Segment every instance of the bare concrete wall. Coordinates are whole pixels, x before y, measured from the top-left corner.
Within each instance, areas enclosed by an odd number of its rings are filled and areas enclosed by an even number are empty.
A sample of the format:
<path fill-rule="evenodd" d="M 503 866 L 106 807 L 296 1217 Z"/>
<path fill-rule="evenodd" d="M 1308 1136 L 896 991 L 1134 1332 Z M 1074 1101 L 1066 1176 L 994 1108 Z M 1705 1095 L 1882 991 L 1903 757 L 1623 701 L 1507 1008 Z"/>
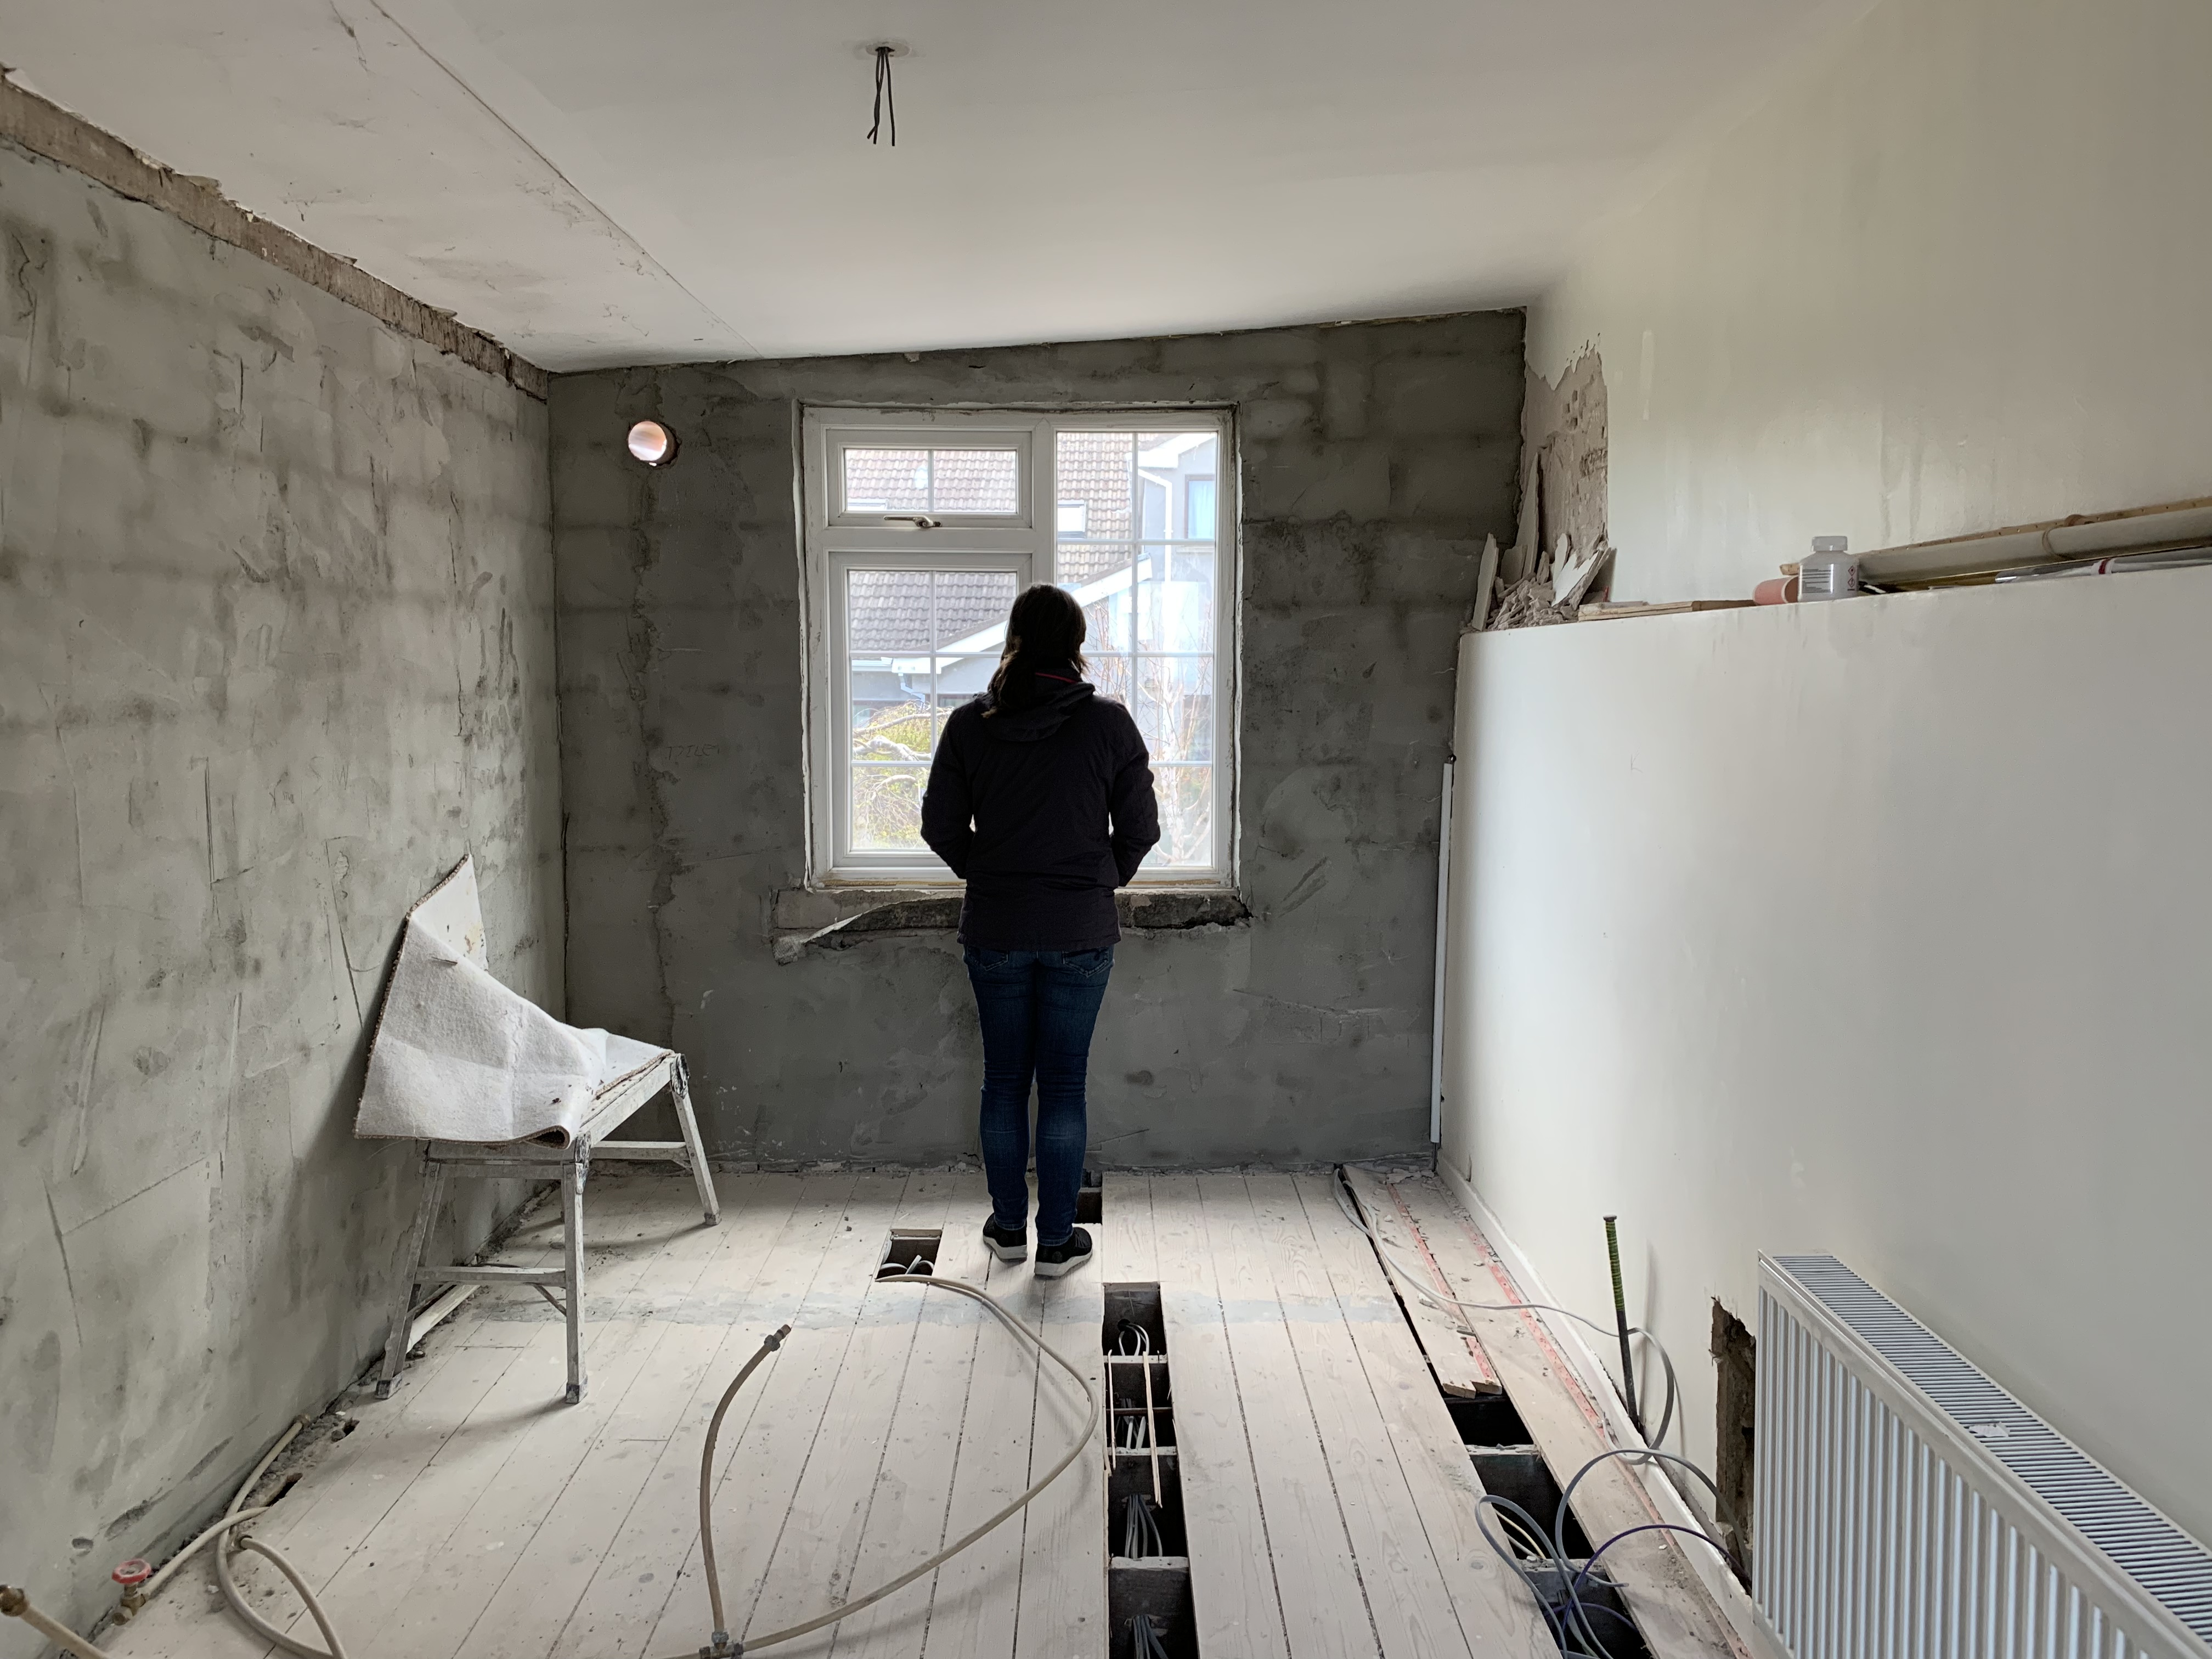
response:
<path fill-rule="evenodd" d="M 1092 1137 L 1102 1158 L 1122 1164 L 1311 1159 L 1406 1151 L 1425 1146 L 1439 773 L 1452 726 L 1455 644 L 1486 532 L 1510 533 L 1522 392 L 1521 316 L 1497 312 L 1415 322 L 954 353 L 634 370 L 557 378 L 552 390 L 572 1008 L 580 1018 L 675 1042 L 689 1054 L 713 1149 L 732 1159 L 937 1160 L 970 1152 L 981 1048 L 958 947 L 946 929 L 880 933 L 779 964 L 772 936 L 836 911 L 803 886 L 802 659 L 794 448 L 802 404 L 1226 404 L 1237 409 L 1243 549 L 1242 886 L 1249 921 L 1132 936 L 1122 948 L 1092 1060 Z M 622 453 L 626 424 L 648 413 L 671 422 L 684 445 L 673 466 L 650 473 Z"/>
<path fill-rule="evenodd" d="M 545 406 L 251 256 L 52 164 L 0 144 L 0 1023 L 6 1066 L 0 1128 L 0 1553 L 46 1607 L 86 1624 L 106 1601 L 115 1561 L 157 1549 L 234 1481 L 291 1414 L 328 1399 L 371 1352 L 416 1179 L 408 1152 L 350 1139 L 364 1028 L 403 908 L 466 848 L 479 858 L 495 970 L 550 1006 L 562 1001 Z M 35 1651 L 22 1626 L 0 1620 L 0 1654 Z"/>

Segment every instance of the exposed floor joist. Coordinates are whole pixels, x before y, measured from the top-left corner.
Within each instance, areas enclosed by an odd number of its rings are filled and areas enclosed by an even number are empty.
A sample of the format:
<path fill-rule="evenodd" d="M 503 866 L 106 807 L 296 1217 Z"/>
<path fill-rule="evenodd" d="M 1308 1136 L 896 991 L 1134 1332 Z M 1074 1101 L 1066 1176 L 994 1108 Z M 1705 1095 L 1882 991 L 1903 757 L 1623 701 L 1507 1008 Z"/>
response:
<path fill-rule="evenodd" d="M 1376 1255 L 1337 1210 L 1330 1176 L 1279 1175 L 1109 1176 L 1097 1265 L 1057 1282 L 988 1260 L 975 1234 L 988 1201 L 975 1172 L 723 1176 L 724 1225 L 701 1229 L 689 1182 L 653 1174 L 612 1175 L 591 1188 L 590 1391 L 580 1407 L 562 1407 L 562 1325 L 526 1288 L 488 1286 L 435 1333 L 393 1401 L 349 1400 L 358 1422 L 262 1525 L 318 1589 L 356 1659 L 627 1659 L 696 1651 L 710 1627 L 697 1544 L 696 1464 L 708 1414 L 727 1378 L 778 1322 L 796 1328 L 728 1419 L 716 1483 L 722 1573 L 733 1628 L 761 1630 L 799 1620 L 894 1574 L 1018 1493 L 1081 1426 L 1065 1382 L 965 1304 L 872 1279 L 892 1228 L 943 1231 L 936 1271 L 985 1285 L 1103 1387 L 1103 1285 L 1115 1280 L 1161 1285 L 1200 1650 L 1211 1659 L 1472 1659 L 1550 1651 L 1543 1626 L 1475 1524 L 1480 1483 Z M 1107 1652 L 1104 1495 L 1099 1455 L 1087 1455 L 1031 1509 L 963 1557 L 841 1627 L 789 1644 L 790 1655 L 1085 1656 Z M 228 1616 L 198 1565 L 106 1644 L 118 1658 L 240 1659 L 269 1652 Z M 1541 1352 L 1504 1343 L 1500 1367 L 1548 1436 L 1574 1402 L 1546 1406 Z M 1647 1597 L 1662 1657 L 1726 1652 L 1668 1597 Z M 272 1618 L 298 1614 L 291 1596 L 252 1562 L 240 1571 Z M 517 1236 L 510 1255 L 550 1254 L 555 1228 L 542 1223 Z M 1431 1235 L 1443 1223 L 1403 1188 L 1408 1223 Z"/>

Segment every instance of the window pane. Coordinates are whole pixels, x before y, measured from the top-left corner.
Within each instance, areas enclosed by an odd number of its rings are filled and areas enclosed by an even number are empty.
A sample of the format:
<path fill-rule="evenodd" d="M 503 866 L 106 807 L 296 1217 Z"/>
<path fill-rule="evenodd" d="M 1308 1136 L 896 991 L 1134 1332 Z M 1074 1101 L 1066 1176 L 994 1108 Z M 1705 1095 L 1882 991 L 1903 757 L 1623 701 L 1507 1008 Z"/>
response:
<path fill-rule="evenodd" d="M 1218 526 L 1216 482 L 1212 477 L 1191 477 L 1188 483 L 1186 491 L 1186 522 L 1182 534 L 1188 539 L 1211 541 L 1216 538 Z"/>
<path fill-rule="evenodd" d="M 932 683 L 936 696 L 935 731 L 941 735 L 945 717 L 985 690 L 999 664 L 999 656 L 995 654 L 938 658 Z"/>
<path fill-rule="evenodd" d="M 1130 659 L 1125 655 L 1091 652 L 1087 650 L 1086 654 L 1090 667 L 1088 677 L 1098 695 L 1111 697 L 1127 704 L 1131 702 Z"/>
<path fill-rule="evenodd" d="M 927 571 L 854 569 L 848 575 L 848 649 L 854 659 L 896 652 L 927 652 L 930 649 L 932 573 Z"/>
<path fill-rule="evenodd" d="M 1066 568 L 1072 545 L 1062 542 L 1058 550 L 1063 564 L 1058 584 L 1072 591 L 1084 607 L 1087 625 L 1086 652 L 1129 650 L 1132 645 L 1133 598 L 1132 568 L 1134 550 L 1131 544 L 1087 544 L 1076 550 L 1088 574 L 1079 579 Z"/>
<path fill-rule="evenodd" d="M 1202 869 L 1212 866 L 1212 861 L 1213 767 L 1165 765 L 1155 768 L 1155 787 L 1159 805 L 1162 841 L 1145 861 L 1146 870 Z"/>
<path fill-rule="evenodd" d="M 932 642 L 941 651 L 980 652 L 987 649 L 995 655 L 1004 642 L 1006 621 L 1018 589 L 1018 579 L 1010 571 L 944 571 L 934 573 L 935 618 L 931 632 Z"/>
<path fill-rule="evenodd" d="M 1148 548 L 1139 567 L 1136 607 L 1137 648 L 1146 651 L 1211 653 L 1214 647 L 1214 555 L 1212 550 L 1182 546 Z"/>
<path fill-rule="evenodd" d="M 845 505 L 848 512 L 927 512 L 930 501 L 930 451 L 915 448 L 851 448 L 844 450 Z"/>
<path fill-rule="evenodd" d="M 1054 496 L 1064 514 L 1072 507 L 1081 506 L 1085 536 L 1105 541 L 1127 540 L 1132 536 L 1136 448 L 1136 434 L 1065 430 L 1056 436 Z"/>
<path fill-rule="evenodd" d="M 918 513 L 1011 515 L 1019 511 L 1019 457 L 1014 449 L 852 447 L 843 450 L 845 510 L 849 513 Z"/>
<path fill-rule="evenodd" d="M 868 665 L 855 661 L 850 672 L 851 754 L 855 760 L 904 762 L 927 761 L 933 750 L 933 732 L 926 680 L 917 686 L 915 676 L 896 672 L 895 665 L 881 659 Z"/>
<path fill-rule="evenodd" d="M 1211 761 L 1213 757 L 1213 659 L 1210 658 L 1146 658 L 1138 659 L 1138 700 L 1134 712 L 1152 757 L 1157 761 Z"/>
<path fill-rule="evenodd" d="M 932 451 L 933 496 L 930 511 L 948 514 L 1013 514 L 1019 507 L 1018 454 L 1014 450 L 958 448 Z"/>
<path fill-rule="evenodd" d="M 860 852 L 926 851 L 920 835 L 920 808 L 929 769 L 920 765 L 884 766 L 855 763 L 851 769 L 851 831 L 853 849 Z"/>

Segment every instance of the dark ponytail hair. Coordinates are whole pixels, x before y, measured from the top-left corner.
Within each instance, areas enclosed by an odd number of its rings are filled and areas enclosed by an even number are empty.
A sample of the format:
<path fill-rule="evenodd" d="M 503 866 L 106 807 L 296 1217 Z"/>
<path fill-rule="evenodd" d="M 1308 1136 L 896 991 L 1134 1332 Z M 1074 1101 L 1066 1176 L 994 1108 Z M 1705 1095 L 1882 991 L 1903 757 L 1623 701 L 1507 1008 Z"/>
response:
<path fill-rule="evenodd" d="M 1036 675 L 1073 668 L 1079 676 L 1088 668 L 1080 653 L 1087 635 L 1087 621 L 1079 602 L 1067 590 L 1048 583 L 1027 587 L 1014 601 L 1007 624 L 1006 642 L 999 666 L 989 684 L 985 716 L 1001 712 L 1017 712 L 1039 701 Z"/>

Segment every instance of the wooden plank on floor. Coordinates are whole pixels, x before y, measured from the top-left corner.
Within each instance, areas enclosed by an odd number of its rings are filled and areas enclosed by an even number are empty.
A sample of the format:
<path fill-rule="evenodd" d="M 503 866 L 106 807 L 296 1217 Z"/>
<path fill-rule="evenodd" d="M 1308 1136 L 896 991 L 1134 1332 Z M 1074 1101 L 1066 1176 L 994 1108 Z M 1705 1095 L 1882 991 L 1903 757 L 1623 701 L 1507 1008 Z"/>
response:
<path fill-rule="evenodd" d="M 503 1319 L 499 1340 L 478 1340 L 471 1328 L 488 1320 L 487 1291 L 428 1338 L 428 1357 L 410 1365 L 394 1399 L 377 1402 L 368 1388 L 353 1389 L 340 1405 L 360 1425 L 317 1462 L 257 1531 L 288 1553 L 329 1606 L 349 1608 L 351 1584 L 374 1585 L 380 1607 L 386 1601 L 385 1551 L 362 1553 L 374 1536 L 393 1536 L 398 1520 L 425 1510 L 434 1527 L 453 1498 L 457 1447 L 477 1456 L 477 1441 L 466 1426 L 488 1401 L 501 1412 L 532 1412 L 528 1392 L 540 1384 L 548 1339 L 560 1360 L 544 1383 L 544 1398 L 558 1404 L 565 1368 L 562 1328 L 554 1316 Z M 118 1653 L 269 1651 L 267 1645 L 250 1637 L 213 1591 L 212 1570 L 195 1565 L 179 1577 L 172 1608 L 167 1595 L 118 1636 Z M 309 1627 L 297 1599 L 266 1565 L 250 1556 L 240 1562 L 237 1577 L 249 1600 L 280 1626 Z M 596 1364 L 611 1364 L 634 1328 L 618 1322 L 591 1332 Z M 617 1289 L 627 1284 L 641 1263 L 617 1262 L 603 1276 Z M 349 1626 L 340 1614 L 342 1632 L 362 1623 L 356 1613 Z M 200 1603 L 184 1612 L 186 1596 Z M 402 1561 L 422 1564 L 403 1550 Z M 183 1629 L 169 1634 L 173 1617 Z"/>
<path fill-rule="evenodd" d="M 1195 1176 L 1155 1175 L 1149 1184 L 1190 1551 L 1192 1588 L 1199 1648 L 1206 1655 L 1234 1655 L 1239 1659 L 1286 1659 L 1291 1650 L 1273 1565 L 1219 1291 L 1215 1285 L 1209 1239 Z"/>
<path fill-rule="evenodd" d="M 1409 1497 L 1411 1519 L 1417 1521 L 1459 1618 L 1462 1632 L 1476 1654 L 1516 1653 L 1549 1654 L 1554 1646 L 1534 1603 L 1480 1534 L 1476 1502 L 1483 1490 L 1428 1366 L 1368 1241 L 1345 1220 L 1334 1199 L 1334 1176 L 1303 1176 L 1293 1178 L 1322 1265 L 1328 1273 L 1351 1349 L 1364 1376 Z"/>
<path fill-rule="evenodd" d="M 591 1376 L 581 1407 L 564 1406 L 565 1330 L 560 1323 L 534 1326 L 534 1340 L 354 1558 L 362 1570 L 340 1575 L 325 1601 L 342 1629 L 360 1628 L 348 1650 L 361 1658 L 445 1659 L 457 1650 L 533 1537 L 537 1519 L 551 1510 L 592 1447 L 611 1439 L 665 1439 L 686 1393 L 696 1385 L 708 1355 L 696 1351 L 714 1334 L 676 1317 L 714 1265 L 748 1243 L 763 1243 L 789 1209 L 768 1212 L 765 1234 L 736 1217 L 719 1229 L 691 1224 L 644 1251 L 631 1286 L 636 1311 L 587 1327 L 587 1355 L 605 1374 Z M 636 1327 L 618 1354 L 611 1339 L 624 1324 Z M 655 1197 L 675 1195 L 673 1182 Z"/>
<path fill-rule="evenodd" d="M 998 1328 L 987 1310 L 965 1297 L 922 1285 L 886 1286 L 881 1294 L 910 1297 L 917 1303 L 917 1323 L 902 1374 L 853 1576 L 852 1593 L 864 1593 L 903 1572 L 959 1534 L 945 1532 L 947 1513 L 967 1434 L 987 1439 L 996 1425 L 970 1421 L 967 1410 L 979 1344 L 990 1343 L 988 1363 L 1012 1358 L 1013 1340 Z M 840 1625 L 833 1651 L 842 1659 L 908 1659 L 922 1651 L 931 1611 L 934 1575 L 931 1574 Z M 963 1171 L 951 1177 L 933 1277 L 982 1285 L 991 1257 L 979 1231 L 990 1201 L 981 1171 Z"/>
<path fill-rule="evenodd" d="M 595 1279 L 603 1288 L 594 1304 L 614 1307 L 604 1322 L 606 1329 L 629 1328 L 637 1333 L 617 1367 L 599 1366 L 606 1375 L 592 1375 L 583 1404 L 568 1410 L 588 1413 L 599 1427 L 586 1451 L 563 1473 L 561 1467 L 521 1474 L 520 1485 L 553 1489 L 550 1498 L 540 1502 L 507 1572 L 464 1635 L 457 1650 L 467 1659 L 544 1659 L 562 1632 L 653 1468 L 661 1447 L 653 1441 L 607 1433 L 668 1328 L 664 1293 L 650 1287 L 637 1294 L 647 1266 L 658 1253 L 673 1249 L 683 1261 L 721 1249 L 743 1234 L 707 1242 L 725 1229 L 702 1230 L 696 1225 L 696 1189 L 686 1179 L 651 1188 L 646 1203 L 622 1229 L 606 1247 L 611 1260 L 629 1260 L 637 1270 L 618 1280 L 596 1261 L 586 1281 L 588 1297 Z"/>
<path fill-rule="evenodd" d="M 740 1626 L 749 1614 L 836 1376 L 873 1266 L 905 1184 L 903 1176 L 810 1176 L 787 1243 L 778 1248 L 750 1300 L 748 1353 L 779 1323 L 792 1323 L 793 1334 L 734 1401 L 718 1443 L 715 1486 L 716 1543 L 728 1618 Z M 647 1656 L 695 1650 L 705 1644 L 712 1626 L 695 1525 L 672 1590 L 641 1650 Z M 577 1654 L 598 1654 L 597 1647 L 578 1646 Z M 703 1445 L 704 1419 L 695 1430 Z"/>
<path fill-rule="evenodd" d="M 1102 1194 L 1102 1212 L 1105 1218 L 1099 1230 L 1105 1254 L 1106 1282 L 1158 1282 L 1158 1255 L 1152 1220 L 1150 1178 L 1142 1173 L 1106 1175 Z"/>
<path fill-rule="evenodd" d="M 754 1311 L 752 1292 L 785 1247 L 803 1256 L 821 1255 L 821 1245 L 793 1240 L 804 1187 L 795 1174 L 716 1176 L 721 1206 L 720 1240 L 683 1299 L 653 1316 L 662 1333 L 645 1370 L 615 1406 L 603 1440 L 654 1440 L 660 1450 L 607 1552 L 586 1574 L 586 1585 L 552 1652 L 584 1652 L 605 1659 L 641 1651 L 667 1603 L 679 1568 L 699 1540 L 699 1454 L 708 1414 L 727 1382 L 770 1328 Z M 680 1191 L 696 1226 L 696 1188 L 684 1178 Z"/>
<path fill-rule="evenodd" d="M 944 1528 L 946 1540 L 963 1535 L 1023 1491 L 1029 1482 L 1041 1358 L 991 1322 L 977 1329 L 969 1396 L 959 1431 L 959 1449 Z M 1024 1516 L 1018 1514 L 941 1568 L 936 1576 L 922 1651 L 932 1659 L 993 1659 L 1012 1653 L 1024 1559 Z M 981 1282 L 1014 1316 L 1036 1329 L 1042 1297 L 1028 1265 L 992 1261 Z"/>
<path fill-rule="evenodd" d="M 1448 1395 L 1468 1399 L 1498 1392 L 1500 1384 L 1492 1364 L 1479 1343 L 1464 1334 L 1456 1320 L 1401 1285 L 1398 1288 L 1420 1345 L 1442 1389 Z M 1420 1274 L 1429 1288 L 1450 1293 L 1440 1273 L 1425 1258 L 1411 1224 L 1395 1205 L 1382 1200 L 1383 1184 L 1370 1172 L 1352 1166 L 1346 1171 L 1374 1228 L 1406 1272 Z"/>
<path fill-rule="evenodd" d="M 1369 1617 L 1384 1659 L 1472 1659 L 1473 1651 L 1424 1528 L 1407 1521 L 1419 1516 L 1348 1332 L 1296 1187 L 1288 1176 L 1254 1176 L 1246 1179 L 1258 1243 L 1253 1273 L 1271 1279 L 1357 1570 Z"/>
<path fill-rule="evenodd" d="M 1069 1468 L 1024 1513 L 1023 1559 L 1014 1653 L 1018 1659 L 1069 1659 L 1106 1652 L 1106 1551 L 1103 1411 L 1085 1448 Z M 1103 1304 L 1100 1262 L 1095 1260 L 1062 1277 L 1038 1284 L 1038 1330 L 1046 1343 L 1073 1363 L 1103 1401 L 1105 1387 L 1103 1355 L 1100 1337 Z M 1084 1428 L 1086 1407 L 1066 1371 L 1045 1359 L 1038 1368 L 1029 1480 L 1039 1478 Z"/>
<path fill-rule="evenodd" d="M 1465 1310 L 1554 1477 L 1564 1488 L 1589 1460 L 1614 1448 L 1601 1414 L 1534 1313 Z M 1675 1534 L 1652 1531 L 1626 1538 L 1604 1557 L 1655 1659 L 1683 1659 L 1744 1651 L 1735 1632 L 1686 1559 Z M 1399 1205 L 1456 1297 L 1473 1302 L 1526 1299 L 1474 1224 L 1437 1178 L 1427 1175 L 1389 1182 L 1389 1197 Z M 1637 1475 L 1619 1458 L 1598 1465 L 1575 1491 L 1571 1508 L 1594 1547 L 1630 1528 L 1663 1520 Z"/>
<path fill-rule="evenodd" d="M 539 1659 L 568 1644 L 582 1600 L 620 1540 L 640 1496 L 667 1454 L 667 1448 L 651 1442 L 616 1437 L 602 1439 L 556 1503 L 518 1567 L 479 1619 L 462 1651 L 465 1659 Z M 854 1177 L 839 1174 L 806 1179 L 759 1281 L 765 1285 L 779 1270 L 797 1277 L 801 1288 L 753 1322 L 769 1328 L 803 1291 L 833 1238 L 841 1238 Z M 667 1559 L 637 1570 L 653 1575 L 652 1584 L 638 1586 L 651 1595 L 678 1575 L 686 1553 L 696 1551 L 696 1486 L 692 1515 L 681 1545 Z M 637 1629 L 619 1627 L 629 1652 L 645 1646 Z M 704 1613 L 694 1628 L 703 1641 Z M 650 1628 L 650 1620 L 641 1612 L 638 1622 Z M 726 1206 L 724 1227 L 733 1224 Z"/>
<path fill-rule="evenodd" d="M 909 1176 L 896 1211 L 873 1231 L 872 1253 L 848 1289 L 860 1298 L 859 1310 L 766 1573 L 763 1588 L 745 1626 L 747 1632 L 778 1631 L 823 1613 L 847 1599 L 857 1587 L 856 1564 L 884 1462 L 901 1385 L 920 1325 L 924 1295 L 907 1287 L 875 1285 L 872 1278 L 892 1228 L 941 1229 L 951 1195 L 953 1176 L 938 1170 Z M 787 1643 L 781 1650 L 796 1659 L 831 1651 L 838 1634 L 833 1626 Z"/>
<path fill-rule="evenodd" d="M 1326 1458 L 1265 1258 L 1265 1249 L 1243 1176 L 1231 1175 L 1198 1177 L 1206 1226 L 1261 1510 L 1265 1516 L 1275 1583 L 1293 1658 L 1374 1655 L 1380 1650 Z"/>

